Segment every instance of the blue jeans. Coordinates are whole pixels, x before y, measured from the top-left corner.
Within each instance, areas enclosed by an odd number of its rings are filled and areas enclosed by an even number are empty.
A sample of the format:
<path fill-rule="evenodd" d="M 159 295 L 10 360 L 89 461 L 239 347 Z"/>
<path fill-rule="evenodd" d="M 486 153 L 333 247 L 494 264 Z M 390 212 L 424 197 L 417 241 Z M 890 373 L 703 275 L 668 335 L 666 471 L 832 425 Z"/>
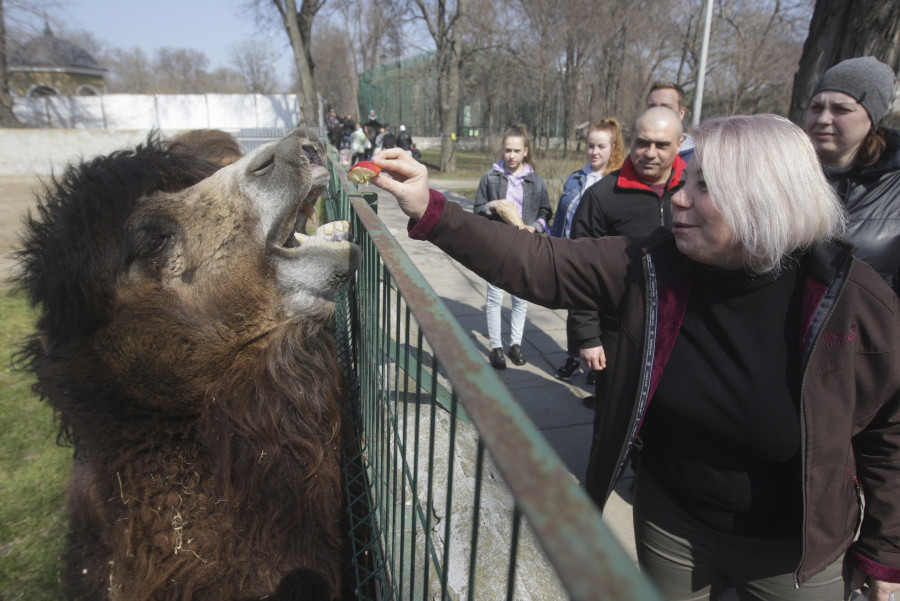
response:
<path fill-rule="evenodd" d="M 505 292 L 500 288 L 487 283 L 486 302 L 486 312 L 488 332 L 491 348 L 502 348 L 501 327 L 502 323 L 501 314 L 501 308 Z M 521 344 L 528 305 L 527 301 L 511 295 L 512 309 L 510 324 L 510 345 Z"/>

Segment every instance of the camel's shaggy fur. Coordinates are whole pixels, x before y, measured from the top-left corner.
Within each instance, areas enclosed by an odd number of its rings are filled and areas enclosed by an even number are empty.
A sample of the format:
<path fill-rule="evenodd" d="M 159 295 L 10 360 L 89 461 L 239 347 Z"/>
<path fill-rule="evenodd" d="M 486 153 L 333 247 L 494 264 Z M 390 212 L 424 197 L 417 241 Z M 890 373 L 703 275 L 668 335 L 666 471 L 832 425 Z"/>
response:
<path fill-rule="evenodd" d="M 332 293 L 349 279 L 359 261 L 359 249 L 329 224 L 316 236 L 289 243 L 298 210 L 322 173 L 319 141 L 299 130 L 223 169 L 150 138 L 144 145 L 74 166 L 47 185 L 36 212 L 28 217 L 20 258 L 19 282 L 39 311 L 36 332 L 27 343 L 20 360 L 37 375 L 36 387 L 60 419 L 60 437 L 74 444 L 75 456 L 69 486 L 70 536 L 61 576 L 68 598 L 106 600 L 332 599 L 340 596 L 341 444 L 345 398 L 328 322 L 333 309 Z"/>
<path fill-rule="evenodd" d="M 199 130 L 190 130 L 177 135 L 169 141 L 168 147 L 169 151 L 185 153 L 204 158 L 222 167 L 229 165 L 239 160 L 243 155 L 240 144 L 235 137 L 224 131 L 213 129 L 203 129 Z"/>

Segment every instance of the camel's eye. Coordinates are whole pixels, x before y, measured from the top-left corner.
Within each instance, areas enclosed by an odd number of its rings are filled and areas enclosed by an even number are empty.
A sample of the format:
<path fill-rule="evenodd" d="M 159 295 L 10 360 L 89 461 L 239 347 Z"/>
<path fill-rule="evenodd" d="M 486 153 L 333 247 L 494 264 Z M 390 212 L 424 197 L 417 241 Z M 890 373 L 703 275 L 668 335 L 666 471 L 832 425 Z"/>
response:
<path fill-rule="evenodd" d="M 149 238 L 144 254 L 149 257 L 160 253 L 166 246 L 171 236 L 164 234 L 158 234 Z"/>
<path fill-rule="evenodd" d="M 166 263 L 180 232 L 177 223 L 165 217 L 140 218 L 125 236 L 123 249 L 125 253 L 122 261 L 126 268 L 136 261 L 151 261 L 156 268 Z"/>

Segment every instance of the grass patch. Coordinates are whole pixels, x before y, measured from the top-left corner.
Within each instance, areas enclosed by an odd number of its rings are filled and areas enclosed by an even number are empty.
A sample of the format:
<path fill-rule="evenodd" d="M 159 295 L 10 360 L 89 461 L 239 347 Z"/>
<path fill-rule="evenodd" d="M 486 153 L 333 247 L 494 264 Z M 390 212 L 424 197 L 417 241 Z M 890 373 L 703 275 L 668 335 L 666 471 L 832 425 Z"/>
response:
<path fill-rule="evenodd" d="M 420 161 L 428 167 L 429 179 L 437 181 L 444 180 L 468 180 L 473 179 L 477 181 L 496 159 L 493 160 L 483 152 L 479 151 L 457 150 L 456 155 L 456 171 L 452 173 L 443 173 L 439 171 L 440 163 L 440 149 L 421 150 L 422 154 Z"/>
<path fill-rule="evenodd" d="M 63 552 L 67 528 L 64 505 L 66 480 L 71 462 L 71 449 L 59 447 L 55 443 L 57 430 L 51 409 L 31 392 L 32 376 L 12 369 L 11 359 L 19 344 L 33 328 L 33 318 L 23 293 L 0 291 L 0 421 L 3 434 L 0 438 L 0 600 L 56 601 L 60 596 L 57 574 L 60 556 Z"/>
<path fill-rule="evenodd" d="M 484 151 L 470 150 L 456 150 L 456 171 L 452 173 L 443 173 L 439 172 L 440 160 L 440 149 L 435 149 L 422 150 L 420 161 L 428 167 L 429 179 L 435 182 L 461 180 L 479 181 L 482 175 L 500 158 L 499 154 L 491 154 Z M 566 178 L 570 174 L 584 165 L 583 153 L 570 150 L 567 157 L 563 158 L 561 151 L 538 152 L 536 156 L 537 171 L 547 183 L 550 202 L 554 212 Z M 475 188 L 453 188 L 454 193 L 460 194 L 471 200 L 475 198 Z"/>

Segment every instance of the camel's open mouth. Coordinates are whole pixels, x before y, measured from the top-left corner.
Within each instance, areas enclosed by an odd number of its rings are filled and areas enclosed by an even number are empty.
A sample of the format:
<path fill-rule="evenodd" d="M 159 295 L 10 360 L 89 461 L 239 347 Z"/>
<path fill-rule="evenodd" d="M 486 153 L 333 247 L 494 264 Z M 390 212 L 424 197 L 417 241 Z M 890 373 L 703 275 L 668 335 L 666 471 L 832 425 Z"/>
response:
<path fill-rule="evenodd" d="M 315 207 L 317 199 L 313 198 L 311 201 L 308 197 L 299 206 L 297 215 L 295 222 L 294 231 L 290 233 L 282 246 L 285 248 L 295 248 L 301 244 L 295 236 L 299 235 L 301 236 L 305 234 L 307 223 L 310 221 L 314 222 L 318 219 L 315 213 Z"/>
<path fill-rule="evenodd" d="M 306 197 L 299 201 L 294 211 L 288 211 L 283 222 L 274 228 L 270 238 L 270 251 L 290 260 L 303 254 L 303 247 L 311 242 L 316 246 L 327 243 L 332 243 L 349 247 L 351 239 L 349 222 L 343 221 L 330 222 L 318 227 L 312 235 L 306 235 L 308 221 L 316 222 L 315 206 L 327 186 L 330 174 L 324 166 L 316 146 L 304 140 L 301 144 L 301 152 L 310 164 L 310 187 Z M 265 163 L 261 162 L 261 168 L 266 169 Z M 343 251 L 339 246 L 334 250 Z"/>
<path fill-rule="evenodd" d="M 311 240 L 349 244 L 351 241 L 351 233 L 349 221 L 333 221 L 325 224 L 316 229 L 315 233 L 311 236 L 299 232 L 295 232 L 292 237 L 294 244 L 291 250 L 296 249 L 302 253 L 302 246 Z"/>
<path fill-rule="evenodd" d="M 294 220 L 294 228 L 284 228 L 292 230 L 280 246 L 275 245 L 272 250 L 287 258 L 294 258 L 303 253 L 302 247 L 312 240 L 318 243 L 333 243 L 349 245 L 351 241 L 350 224 L 346 221 L 337 221 L 326 223 L 318 227 L 312 235 L 306 235 L 306 225 L 309 220 L 316 221 L 315 206 L 327 182 L 328 174 L 327 170 L 319 164 L 312 162 L 318 159 L 317 155 L 306 153 L 311 162 L 313 183 L 306 198 L 301 201 L 297 209 Z"/>

